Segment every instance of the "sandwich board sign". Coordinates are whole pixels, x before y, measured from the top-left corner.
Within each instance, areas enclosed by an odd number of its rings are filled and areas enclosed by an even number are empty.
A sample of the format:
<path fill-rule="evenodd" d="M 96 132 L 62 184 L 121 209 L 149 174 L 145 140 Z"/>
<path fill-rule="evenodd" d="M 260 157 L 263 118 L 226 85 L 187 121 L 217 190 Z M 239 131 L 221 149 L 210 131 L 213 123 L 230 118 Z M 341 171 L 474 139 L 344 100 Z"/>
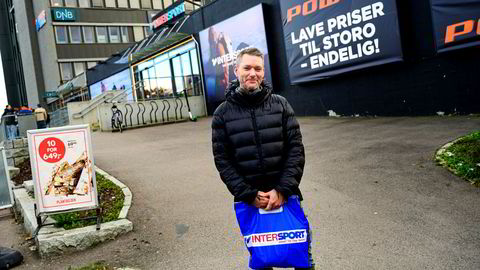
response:
<path fill-rule="evenodd" d="M 10 182 L 10 178 L 8 168 L 5 152 L 5 151 L 2 146 L 1 148 L 0 146 L 0 209 L 8 208 L 13 206 L 14 202 L 12 194 L 12 190 Z"/>
<path fill-rule="evenodd" d="M 36 215 L 63 212 L 83 210 L 98 208 L 98 202 L 95 173 L 94 168 L 94 161 L 92 151 L 90 129 L 88 125 L 79 125 L 56 128 L 29 130 L 27 134 L 29 145 L 29 149 L 36 204 Z"/>

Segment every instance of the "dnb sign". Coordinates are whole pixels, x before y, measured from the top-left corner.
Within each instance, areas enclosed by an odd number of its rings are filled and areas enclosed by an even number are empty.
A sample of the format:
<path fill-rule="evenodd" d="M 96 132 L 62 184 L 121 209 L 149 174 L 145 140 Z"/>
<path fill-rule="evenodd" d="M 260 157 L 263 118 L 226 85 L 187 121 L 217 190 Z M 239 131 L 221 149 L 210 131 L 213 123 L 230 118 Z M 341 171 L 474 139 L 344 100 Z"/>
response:
<path fill-rule="evenodd" d="M 76 21 L 76 11 L 75 9 L 61 8 L 52 8 L 52 15 L 53 21 Z"/>

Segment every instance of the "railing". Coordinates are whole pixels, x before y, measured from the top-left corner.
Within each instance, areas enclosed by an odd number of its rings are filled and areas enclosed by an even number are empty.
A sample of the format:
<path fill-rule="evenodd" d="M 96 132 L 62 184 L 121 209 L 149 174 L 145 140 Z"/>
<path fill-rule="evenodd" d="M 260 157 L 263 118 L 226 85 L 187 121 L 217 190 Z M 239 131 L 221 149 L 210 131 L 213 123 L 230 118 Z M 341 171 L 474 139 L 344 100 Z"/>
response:
<path fill-rule="evenodd" d="M 64 107 L 53 112 L 49 113 L 50 117 L 50 122 L 49 126 L 52 127 L 59 127 L 69 125 L 68 108 L 66 107 Z"/>
<path fill-rule="evenodd" d="M 1 126 L 0 130 L 1 136 L 0 140 L 12 140 L 18 138 L 26 137 L 26 130 L 38 129 L 36 120 L 35 115 L 31 113 L 28 114 L 12 115 L 6 115 L 1 118 Z M 14 120 L 12 121 L 12 117 Z"/>

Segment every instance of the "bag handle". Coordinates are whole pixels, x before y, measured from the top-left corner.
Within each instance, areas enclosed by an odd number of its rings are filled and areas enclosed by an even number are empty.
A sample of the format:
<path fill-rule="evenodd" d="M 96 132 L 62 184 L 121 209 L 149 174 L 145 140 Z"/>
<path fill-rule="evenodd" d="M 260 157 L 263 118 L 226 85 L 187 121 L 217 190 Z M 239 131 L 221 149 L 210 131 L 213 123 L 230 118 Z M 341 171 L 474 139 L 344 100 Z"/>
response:
<path fill-rule="evenodd" d="M 259 209 L 259 214 L 274 214 L 283 212 L 283 206 L 280 206 L 282 207 L 276 209 L 267 211 L 263 209 L 259 208 L 258 211 Z"/>

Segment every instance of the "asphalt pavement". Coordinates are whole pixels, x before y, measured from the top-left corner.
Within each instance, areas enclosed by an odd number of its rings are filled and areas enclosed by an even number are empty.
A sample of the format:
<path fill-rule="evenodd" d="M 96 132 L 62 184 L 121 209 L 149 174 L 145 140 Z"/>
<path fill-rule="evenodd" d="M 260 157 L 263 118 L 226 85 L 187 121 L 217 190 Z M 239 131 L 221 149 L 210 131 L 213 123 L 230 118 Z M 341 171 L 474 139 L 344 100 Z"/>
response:
<path fill-rule="evenodd" d="M 455 117 L 347 118 L 299 117 L 306 150 L 306 164 L 304 176 L 300 186 L 305 198 L 304 204 L 313 232 L 313 253 L 318 269 L 480 269 L 480 190 L 434 163 L 434 152 L 442 145 L 474 130 L 480 130 L 480 116 Z M 66 269 L 70 266 L 82 266 L 95 261 L 104 260 L 113 266 L 143 269 L 247 269 L 248 257 L 233 211 L 233 199 L 219 177 L 214 165 L 211 150 L 210 117 L 194 121 L 125 131 L 121 133 L 93 133 L 95 164 L 129 186 L 133 194 L 133 202 L 128 217 L 134 224 L 134 231 L 113 241 L 76 253 L 41 261 L 28 247 L 20 233 L 21 229 L 9 217 L 0 219 L 0 245 L 21 249 L 26 258 L 25 263 L 15 269 Z"/>

